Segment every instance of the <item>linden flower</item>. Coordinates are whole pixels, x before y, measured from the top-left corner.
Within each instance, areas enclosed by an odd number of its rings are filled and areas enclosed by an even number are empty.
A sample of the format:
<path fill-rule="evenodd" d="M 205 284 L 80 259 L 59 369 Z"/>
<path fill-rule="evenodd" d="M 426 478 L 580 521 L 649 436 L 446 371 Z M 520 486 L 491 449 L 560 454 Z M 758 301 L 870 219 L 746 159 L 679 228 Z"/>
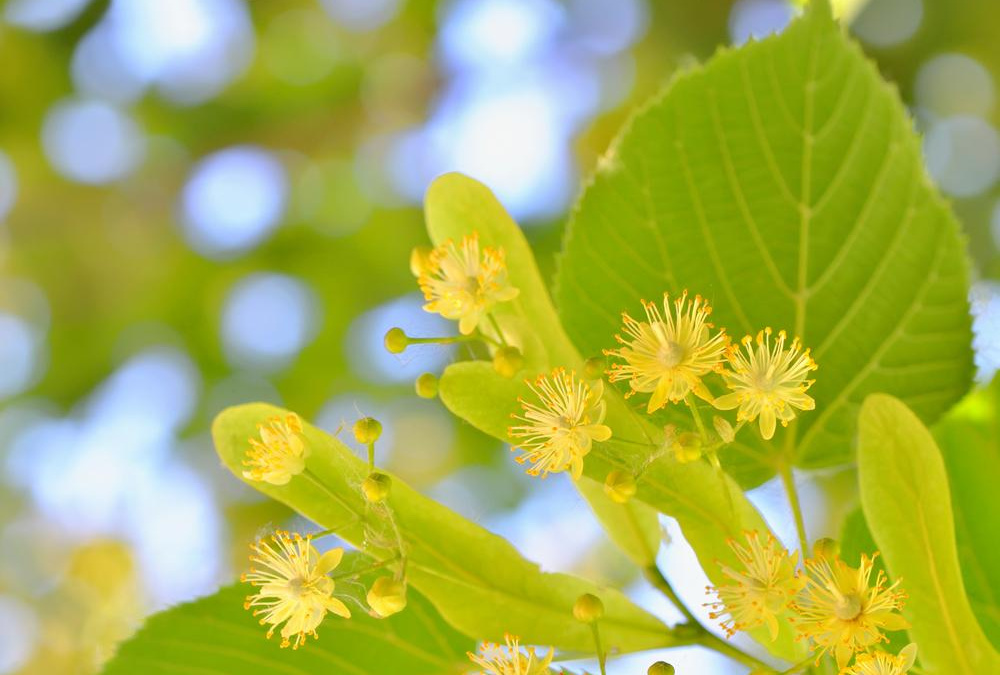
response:
<path fill-rule="evenodd" d="M 524 416 L 512 416 L 526 424 L 511 427 L 507 433 L 518 442 L 514 449 L 520 449 L 524 452 L 515 459 L 520 463 L 529 462 L 533 464 L 527 471 L 528 475 L 546 477 L 548 473 L 560 472 L 569 469 L 576 480 L 582 475 L 583 459 L 590 451 L 593 441 L 607 441 L 612 435 L 611 429 L 602 424 L 605 414 L 605 404 L 603 400 L 603 383 L 599 381 L 592 387 L 582 380 L 577 380 L 575 373 L 558 368 L 548 376 L 539 376 L 534 383 L 527 383 L 541 405 L 518 399 L 524 411 Z"/>
<path fill-rule="evenodd" d="M 900 630 L 907 627 L 907 623 L 897 612 L 903 605 L 905 594 L 897 589 L 898 581 L 887 587 L 887 577 L 880 570 L 872 584 L 873 557 L 862 555 L 859 568 L 853 568 L 837 558 L 824 556 L 806 561 L 806 587 L 791 607 L 799 616 L 792 620 L 801 635 L 810 639 L 820 651 L 819 656 L 830 650 L 834 652 L 839 668 L 843 669 L 854 653 L 863 651 L 886 639 L 881 630 Z"/>
<path fill-rule="evenodd" d="M 772 439 L 778 419 L 785 427 L 796 415 L 794 408 L 811 411 L 815 406 L 814 399 L 805 393 L 814 381 L 807 379 L 809 372 L 818 369 L 807 348 L 804 352 L 797 337 L 786 350 L 785 344 L 787 337 L 785 331 L 779 331 L 776 341 L 771 340 L 772 328 L 758 332 L 755 339 L 748 335 L 741 340 L 742 349 L 736 345 L 730 346 L 727 356 L 731 370 L 726 370 L 723 374 L 728 387 L 733 391 L 716 399 L 713 403 L 717 409 L 728 410 L 738 407 L 737 420 L 752 421 L 759 417 L 759 427 L 763 439 Z"/>
<path fill-rule="evenodd" d="M 863 654 L 858 656 L 854 666 L 842 671 L 841 675 L 905 675 L 913 665 L 916 657 L 916 645 L 912 643 L 902 649 L 898 656 L 879 651 L 872 654 Z"/>
<path fill-rule="evenodd" d="M 746 532 L 746 546 L 731 539 L 728 543 L 743 565 L 742 572 L 721 564 L 722 572 L 736 583 L 708 589 L 718 595 L 719 601 L 710 605 L 714 611 L 709 614 L 713 620 L 728 613 L 728 618 L 720 624 L 730 638 L 737 631 L 749 630 L 766 624 L 772 641 L 777 638 L 779 628 L 778 617 L 787 610 L 792 599 L 803 588 L 804 580 L 796 574 L 797 552 L 792 555 L 769 534 L 763 542 L 758 532 Z"/>
<path fill-rule="evenodd" d="M 271 543 L 261 540 L 251 545 L 250 563 L 261 566 L 243 575 L 240 580 L 260 588 L 256 595 L 248 596 L 244 605 L 246 609 L 256 608 L 253 612 L 254 616 L 261 616 L 260 625 L 270 624 L 266 637 L 271 638 L 278 625 L 285 623 L 280 632 L 282 638 L 281 647 L 299 648 L 310 634 L 316 637 L 316 630 L 328 611 L 347 619 L 352 615 L 344 603 L 332 596 L 336 584 L 327 574 L 338 566 L 343 556 L 343 549 L 333 549 L 320 556 L 308 537 L 278 531 L 271 538 Z"/>
<path fill-rule="evenodd" d="M 256 481 L 262 481 L 276 485 L 286 485 L 294 475 L 300 474 L 305 468 L 305 460 L 309 454 L 309 449 L 301 437 L 302 427 L 300 418 L 294 414 L 289 414 L 283 420 L 277 416 L 269 419 L 267 425 L 258 425 L 260 440 L 249 438 L 250 448 L 243 463 L 248 469 L 242 472 L 244 477 Z"/>
<path fill-rule="evenodd" d="M 543 658 L 537 658 L 534 649 L 530 647 L 526 649 L 526 653 L 521 651 L 518 636 L 505 635 L 506 647 L 492 643 L 483 643 L 479 649 L 481 656 L 468 651 L 468 657 L 478 666 L 483 667 L 482 675 L 551 675 L 549 665 L 553 657 L 553 649 L 549 649 L 547 655 Z"/>
<path fill-rule="evenodd" d="M 657 304 L 643 301 L 647 321 L 637 321 L 623 312 L 623 335 L 616 335 L 616 340 L 623 346 L 616 350 L 605 350 L 605 355 L 620 357 L 626 364 L 613 364 L 608 373 L 611 382 L 628 380 L 632 390 L 629 395 L 636 392 L 652 393 L 646 411 L 651 413 L 665 406 L 668 401 L 679 402 L 691 391 L 709 402 L 713 397 L 700 379 L 709 372 L 720 371 L 728 339 L 723 330 L 712 334 L 713 325 L 707 321 L 712 308 L 698 295 L 689 303 L 686 291 L 671 304 L 668 295 L 664 294 L 662 315 Z"/>
<path fill-rule="evenodd" d="M 459 321 L 459 330 L 464 335 L 472 334 L 483 317 L 496 303 L 510 300 L 518 295 L 519 290 L 508 284 L 504 250 L 487 247 L 480 249 L 478 234 L 474 233 L 463 238 L 459 245 L 449 241 L 431 251 L 423 262 L 415 268 L 419 270 L 418 284 L 427 301 L 423 308 L 429 312 L 437 313 L 448 319 Z"/>

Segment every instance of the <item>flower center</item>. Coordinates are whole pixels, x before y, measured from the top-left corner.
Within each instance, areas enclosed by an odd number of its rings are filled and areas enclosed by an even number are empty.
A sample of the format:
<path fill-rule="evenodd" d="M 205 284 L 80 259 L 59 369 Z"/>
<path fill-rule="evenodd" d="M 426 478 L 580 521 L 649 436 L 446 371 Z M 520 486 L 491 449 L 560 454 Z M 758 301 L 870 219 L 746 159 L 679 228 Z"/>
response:
<path fill-rule="evenodd" d="M 660 361 L 665 367 L 670 368 L 676 367 L 685 357 L 686 352 L 683 346 L 677 342 L 667 341 L 659 348 L 658 357 Z"/>
<path fill-rule="evenodd" d="M 862 606 L 861 599 L 855 594 L 851 594 L 846 596 L 842 596 L 838 601 L 834 612 L 837 618 L 844 621 L 850 621 L 855 619 L 862 613 Z"/>

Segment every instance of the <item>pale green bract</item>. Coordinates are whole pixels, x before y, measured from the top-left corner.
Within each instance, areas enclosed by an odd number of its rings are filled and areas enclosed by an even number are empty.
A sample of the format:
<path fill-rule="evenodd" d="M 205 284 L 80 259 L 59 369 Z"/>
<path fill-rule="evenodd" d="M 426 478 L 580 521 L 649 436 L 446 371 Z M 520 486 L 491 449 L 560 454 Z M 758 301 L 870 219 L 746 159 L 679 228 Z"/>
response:
<path fill-rule="evenodd" d="M 913 412 L 897 399 L 883 394 L 874 394 L 866 399 L 859 417 L 858 470 L 862 505 L 874 539 L 885 557 L 886 566 L 893 576 L 904 580 L 909 597 L 903 614 L 911 623 L 910 636 L 919 646 L 923 671 L 932 675 L 977 675 L 1000 672 L 1000 656 L 987 639 L 977 621 L 967 598 L 960 569 L 947 475 L 941 455 L 930 433 Z"/>

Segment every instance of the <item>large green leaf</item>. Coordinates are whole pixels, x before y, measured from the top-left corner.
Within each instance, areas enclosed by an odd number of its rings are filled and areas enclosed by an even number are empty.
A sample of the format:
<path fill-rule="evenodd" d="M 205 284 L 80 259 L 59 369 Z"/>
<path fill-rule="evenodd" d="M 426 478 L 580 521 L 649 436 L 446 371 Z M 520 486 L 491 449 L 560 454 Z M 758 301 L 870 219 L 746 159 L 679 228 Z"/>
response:
<path fill-rule="evenodd" d="M 958 558 L 948 481 L 941 455 L 930 433 L 913 413 L 899 400 L 883 394 L 875 394 L 866 398 L 859 417 L 858 469 L 862 506 L 874 539 L 885 556 L 886 565 L 895 579 L 902 579 L 909 597 L 904 614 L 911 621 L 910 635 L 919 646 L 922 668 L 928 673 L 975 675 L 1000 672 L 1000 655 L 995 651 L 978 624 L 966 595 Z"/>
<path fill-rule="evenodd" d="M 510 543 L 425 497 L 394 476 L 388 503 L 405 545 L 408 581 L 428 598 L 449 623 L 466 634 L 498 641 L 506 631 L 522 636 L 527 643 L 550 644 L 569 650 L 591 651 L 593 642 L 589 627 L 574 620 L 571 609 L 576 599 L 583 593 L 593 593 L 603 599 L 607 610 L 602 622 L 602 635 L 611 647 L 625 652 L 675 644 L 672 634 L 663 624 L 613 589 L 597 588 L 593 583 L 565 574 L 542 573 L 536 565 L 524 559 Z M 282 502 L 382 560 L 396 554 L 377 542 L 393 532 L 367 505 L 359 489 L 368 467 L 337 439 L 310 425 L 305 425 L 304 436 L 311 450 L 307 463 L 308 474 L 295 477 L 286 487 L 248 481 L 258 490 Z M 249 404 L 223 410 L 212 428 L 216 448 L 225 465 L 240 478 L 248 439 L 257 435 L 257 424 L 287 411 L 265 404 Z M 366 528 L 382 532 L 382 537 L 365 537 Z"/>
<path fill-rule="evenodd" d="M 997 483 L 1000 478 L 1000 403 L 995 385 L 971 395 L 935 426 L 934 431 L 946 466 L 952 498 L 960 563 L 967 592 L 974 611 L 981 625 L 994 646 L 1000 649 L 1000 545 L 997 540 L 1000 529 L 1000 511 L 997 507 Z"/>
<path fill-rule="evenodd" d="M 475 648 L 474 641 L 451 628 L 424 597 L 413 590 L 409 591 L 406 611 L 386 619 L 375 619 L 358 607 L 353 607 L 350 621 L 331 616 L 318 628 L 319 640 L 312 640 L 300 650 L 280 649 L 277 639 L 265 640 L 265 630 L 242 605 L 251 588 L 243 583 L 223 588 L 213 595 L 166 610 L 151 617 L 139 632 L 120 646 L 116 655 L 102 671 L 102 675 L 178 675 L 190 673 L 228 675 L 235 672 L 246 672 L 255 675 L 311 675 L 336 672 L 345 675 L 382 675 L 389 673 L 439 675 L 468 672 L 469 663 L 466 652 Z M 345 556 L 342 568 L 351 564 L 350 556 Z"/>
<path fill-rule="evenodd" d="M 566 331 L 585 354 L 610 346 L 623 310 L 640 312 L 639 301 L 686 288 L 709 297 L 715 308 L 714 320 L 737 337 L 770 325 L 800 335 L 820 365 L 812 391 L 817 407 L 775 438 L 775 446 L 798 448 L 797 463 L 811 467 L 848 460 L 858 407 L 866 394 L 880 390 L 900 397 L 926 421 L 932 421 L 967 391 L 972 371 L 966 261 L 956 221 L 925 175 L 919 142 L 899 98 L 830 16 L 826 1 L 817 0 L 780 35 L 718 55 L 706 67 L 683 74 L 633 119 L 607 153 L 577 205 L 568 228 L 557 281 L 556 299 Z"/>

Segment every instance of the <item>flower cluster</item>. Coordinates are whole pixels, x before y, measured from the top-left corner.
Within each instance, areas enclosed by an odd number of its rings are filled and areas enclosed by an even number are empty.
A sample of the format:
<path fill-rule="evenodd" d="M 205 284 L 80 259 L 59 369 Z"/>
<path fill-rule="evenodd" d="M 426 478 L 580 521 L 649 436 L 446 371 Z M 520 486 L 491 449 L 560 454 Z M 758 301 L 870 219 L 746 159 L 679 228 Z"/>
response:
<path fill-rule="evenodd" d="M 735 541 L 728 542 L 743 568 L 721 565 L 722 572 L 732 582 L 708 589 L 719 599 L 711 604 L 713 619 L 724 618 L 721 624 L 728 635 L 766 625 L 772 640 L 776 640 L 782 620 L 795 629 L 800 639 L 808 642 L 819 658 L 828 651 L 833 654 L 841 670 L 852 675 L 875 675 L 905 673 L 913 661 L 879 652 L 868 653 L 880 643 L 887 641 L 884 632 L 905 629 L 908 624 L 899 613 L 906 596 L 898 588 L 898 581 L 890 585 L 883 571 L 873 575 L 875 557 L 862 555 L 859 567 L 852 567 L 835 555 L 817 548 L 813 558 L 805 560 L 804 571 L 795 569 L 798 553 L 791 554 L 771 536 L 762 541 L 756 532 L 745 534 L 747 546 Z M 858 655 L 852 670 L 845 670 L 854 656 Z M 890 665 L 898 670 L 877 670 Z"/>
<path fill-rule="evenodd" d="M 258 425 L 260 439 L 249 438 L 250 448 L 243 463 L 248 468 L 242 473 L 245 478 L 281 486 L 289 483 L 292 477 L 301 473 L 305 468 L 305 461 L 309 455 L 309 448 L 301 436 L 303 430 L 300 418 L 294 414 L 288 414 L 285 418 L 273 417 L 265 424 Z"/>
<path fill-rule="evenodd" d="M 554 654 L 553 650 L 549 649 L 545 657 L 541 658 L 536 655 L 534 648 L 530 647 L 523 651 L 518 637 L 507 634 L 505 638 L 506 646 L 493 643 L 481 643 L 478 655 L 469 651 L 468 656 L 472 662 L 481 668 L 481 675 L 550 675 L 551 671 L 549 667 Z"/>

